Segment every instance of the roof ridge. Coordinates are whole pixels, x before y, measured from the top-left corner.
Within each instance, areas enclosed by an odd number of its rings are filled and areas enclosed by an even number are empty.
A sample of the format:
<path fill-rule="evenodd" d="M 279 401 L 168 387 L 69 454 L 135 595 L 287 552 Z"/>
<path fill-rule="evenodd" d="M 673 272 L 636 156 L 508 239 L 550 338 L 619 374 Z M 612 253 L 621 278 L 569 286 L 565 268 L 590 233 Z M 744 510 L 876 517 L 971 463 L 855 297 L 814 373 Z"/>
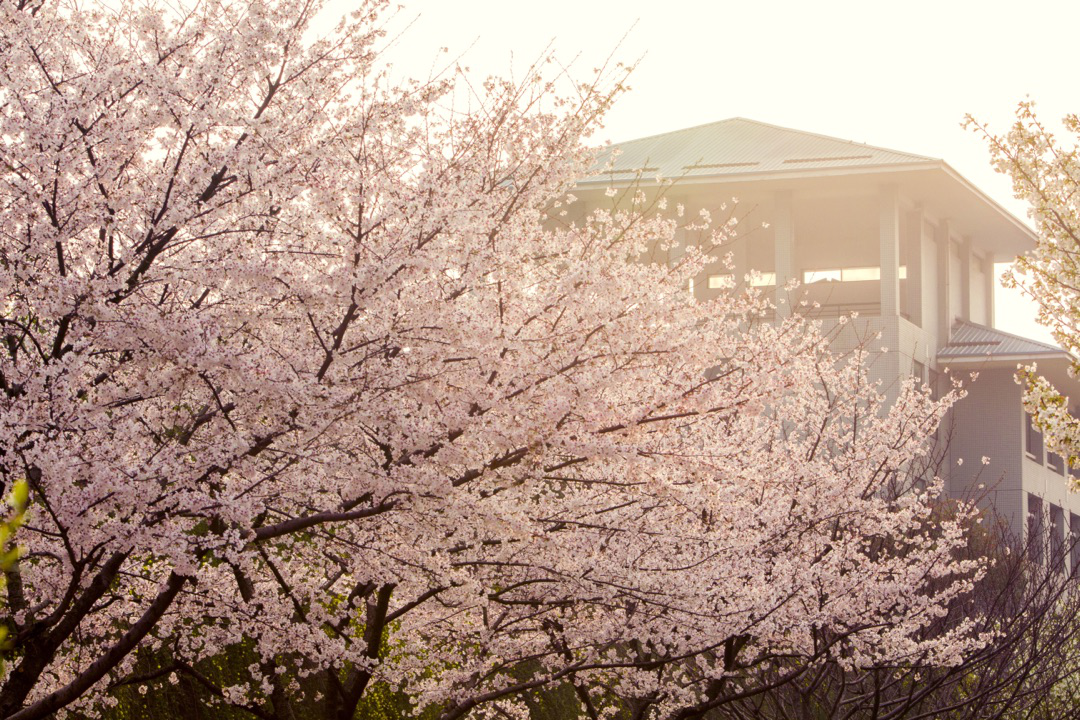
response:
<path fill-rule="evenodd" d="M 757 122 L 746 118 L 736 117 L 723 119 L 700 124 L 683 128 L 677 129 L 617 142 L 611 142 L 610 147 L 617 147 L 628 143 L 649 140 L 676 134 L 731 122 L 738 120 L 742 120 L 750 122 Z"/>
<path fill-rule="evenodd" d="M 782 126 L 748 118 L 738 117 L 730 119 L 743 121 L 771 128 L 808 136 L 815 137 L 855 146 L 877 150 L 924 160 L 939 161 L 942 159 L 880 146 L 816 132 Z"/>
<path fill-rule="evenodd" d="M 664 137 L 695 130 L 735 122 L 743 122 L 795 134 L 822 139 L 858 147 L 881 151 L 924 161 L 943 162 L 942 159 L 859 142 L 834 136 L 778 125 L 740 116 L 736 116 L 720 120 L 656 134 L 635 138 L 617 143 L 610 143 L 612 148 L 631 143 L 635 143 Z"/>
<path fill-rule="evenodd" d="M 1047 343 L 1022 336 L 993 327 L 974 322 L 969 320 L 957 319 L 954 323 L 954 328 L 959 325 L 968 325 L 975 328 L 988 331 L 992 333 L 1028 343 L 1050 350 L 1066 353 L 1065 349 L 1057 345 Z M 947 342 L 944 347 L 948 347 L 949 343 Z"/>

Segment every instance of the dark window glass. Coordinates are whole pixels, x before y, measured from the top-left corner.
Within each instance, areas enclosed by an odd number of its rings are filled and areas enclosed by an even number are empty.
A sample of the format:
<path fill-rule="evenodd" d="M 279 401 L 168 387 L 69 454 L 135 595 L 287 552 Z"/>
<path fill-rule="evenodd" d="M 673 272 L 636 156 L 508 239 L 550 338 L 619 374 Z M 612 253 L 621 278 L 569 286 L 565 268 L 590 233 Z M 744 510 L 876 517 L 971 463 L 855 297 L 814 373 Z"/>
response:
<path fill-rule="evenodd" d="M 1075 576 L 1080 568 L 1080 516 L 1074 513 L 1070 513 L 1070 532 L 1069 545 L 1071 549 L 1072 565 L 1072 571 Z"/>
<path fill-rule="evenodd" d="M 1051 555 L 1050 559 L 1057 571 L 1066 573 L 1067 567 L 1067 559 L 1065 555 L 1065 538 L 1066 534 L 1063 508 L 1055 504 L 1050 504 L 1050 522 L 1049 529 L 1051 533 L 1049 548 Z"/>
<path fill-rule="evenodd" d="M 1043 450 L 1042 433 L 1034 424 L 1032 417 L 1029 413 L 1025 413 L 1026 432 L 1025 433 L 1025 451 L 1042 465 L 1043 459 Z"/>
<path fill-rule="evenodd" d="M 1042 564 L 1044 557 L 1045 531 L 1043 507 L 1043 500 L 1029 492 L 1028 496 L 1027 533 L 1028 550 L 1031 560 L 1035 563 Z"/>

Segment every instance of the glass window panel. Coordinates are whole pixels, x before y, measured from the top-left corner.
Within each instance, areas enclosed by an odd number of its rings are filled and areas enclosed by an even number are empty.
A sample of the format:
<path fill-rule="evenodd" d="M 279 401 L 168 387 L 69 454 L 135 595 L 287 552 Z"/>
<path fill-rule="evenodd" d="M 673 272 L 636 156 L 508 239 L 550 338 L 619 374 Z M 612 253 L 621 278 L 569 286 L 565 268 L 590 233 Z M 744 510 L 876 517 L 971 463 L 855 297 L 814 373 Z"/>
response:
<path fill-rule="evenodd" d="M 1028 492 L 1028 504 L 1027 533 L 1028 551 L 1033 562 L 1041 564 L 1044 557 L 1044 547 L 1046 540 L 1043 505 L 1042 499 Z"/>
<path fill-rule="evenodd" d="M 811 284 L 819 282 L 836 281 L 841 281 L 841 270 L 837 269 L 822 270 L 805 271 L 803 280 L 804 284 Z"/>
<path fill-rule="evenodd" d="M 776 276 L 775 272 L 767 272 L 763 273 L 758 273 L 751 277 L 750 282 L 751 286 L 756 287 L 772 286 L 776 284 Z"/>
<path fill-rule="evenodd" d="M 854 267 L 852 268 L 844 268 L 842 271 L 842 280 L 845 282 L 871 281 L 880 280 L 880 267 Z"/>
<path fill-rule="evenodd" d="M 1050 503 L 1050 540 L 1048 544 L 1051 555 L 1051 561 L 1055 570 L 1062 572 L 1067 571 L 1067 559 L 1065 555 L 1065 532 L 1064 509 L 1056 504 Z"/>
<path fill-rule="evenodd" d="M 1080 570 L 1080 516 L 1070 512 L 1070 536 L 1068 540 L 1072 558 L 1072 571 L 1075 576 Z"/>
<path fill-rule="evenodd" d="M 913 361 L 912 368 L 912 374 L 920 383 L 925 382 L 926 375 L 925 370 L 925 365 L 918 361 Z"/>
<path fill-rule="evenodd" d="M 708 276 L 708 285 L 709 289 L 729 289 L 735 286 L 734 276 L 731 274 L 717 274 Z"/>
<path fill-rule="evenodd" d="M 1032 416 L 1028 413 L 1025 413 L 1025 449 L 1028 455 L 1037 462 L 1043 464 L 1043 452 L 1042 433 L 1034 424 Z"/>

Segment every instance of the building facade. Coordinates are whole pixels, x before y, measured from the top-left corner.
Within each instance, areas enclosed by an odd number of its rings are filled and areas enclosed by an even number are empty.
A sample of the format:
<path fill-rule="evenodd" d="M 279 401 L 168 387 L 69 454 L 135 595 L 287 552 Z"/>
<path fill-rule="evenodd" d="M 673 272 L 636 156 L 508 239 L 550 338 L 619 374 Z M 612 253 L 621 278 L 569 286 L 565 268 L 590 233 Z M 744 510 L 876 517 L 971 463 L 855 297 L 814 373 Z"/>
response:
<path fill-rule="evenodd" d="M 731 256 L 732 268 L 713 266 L 693 281 L 692 291 L 701 299 L 748 282 L 774 293 L 777 313 L 812 311 L 827 324 L 855 312 L 859 317 L 837 329 L 837 349 L 844 350 L 877 335 L 869 373 L 893 394 L 902 379 L 912 374 L 927 382 L 941 382 L 948 373 L 962 373 L 969 395 L 954 408 L 947 422 L 947 456 L 943 468 L 950 495 L 972 497 L 980 484 L 987 487 L 985 498 L 1014 529 L 1043 527 L 1063 538 L 1070 529 L 1080 534 L 1080 495 L 1068 492 L 1067 470 L 1059 457 L 1047 453 L 1021 407 L 1021 388 L 1014 380 L 1015 366 L 1034 362 L 1064 390 L 1074 383 L 1065 372 L 1071 359 L 1063 350 L 994 329 L 994 262 L 1009 262 L 1035 245 L 1034 232 L 941 160 L 737 118 L 618 144 L 602 157 L 596 174 L 578 182 L 579 213 L 604 205 L 608 187 L 659 192 L 665 178 L 675 181 L 664 191 L 671 207 L 680 203 L 691 217 L 706 209 L 715 222 L 735 213 L 740 229 L 736 238 L 715 251 Z M 667 259 L 674 260 L 687 243 L 698 243 L 683 231 Z M 792 279 L 800 283 L 794 291 L 786 288 Z"/>

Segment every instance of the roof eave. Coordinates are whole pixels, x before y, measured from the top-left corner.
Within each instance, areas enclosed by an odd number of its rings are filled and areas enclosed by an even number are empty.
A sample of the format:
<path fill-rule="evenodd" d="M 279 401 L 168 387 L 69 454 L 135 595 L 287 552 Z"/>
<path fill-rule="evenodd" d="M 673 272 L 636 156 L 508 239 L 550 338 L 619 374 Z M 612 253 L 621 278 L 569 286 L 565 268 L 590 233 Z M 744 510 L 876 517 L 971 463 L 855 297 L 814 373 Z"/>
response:
<path fill-rule="evenodd" d="M 938 162 L 941 169 L 960 185 L 978 197 L 1018 230 L 1028 236 L 1034 245 L 1038 240 L 1038 235 L 1034 230 L 1010 212 L 953 168 L 946 161 L 942 160 Z"/>
<path fill-rule="evenodd" d="M 1067 353 L 1061 352 L 1059 353 L 1019 353 L 1004 355 L 991 355 L 987 354 L 973 355 L 937 355 L 937 363 L 942 366 L 947 366 L 956 364 L 963 365 L 1000 365 L 1008 363 L 1017 363 L 1051 361 L 1060 360 L 1072 364 L 1073 358 Z"/>
<path fill-rule="evenodd" d="M 612 187 L 655 186 L 664 181 L 674 181 L 681 185 L 693 184 L 740 183 L 784 179 L 795 179 L 825 177 L 835 177 L 889 173 L 909 172 L 915 170 L 945 169 L 945 162 L 938 160 L 903 163 L 893 163 L 825 168 L 811 168 L 790 170 L 730 173 L 708 173 L 662 178 L 658 182 L 654 173 L 642 172 L 639 176 L 624 179 L 601 175 L 575 181 L 577 186 Z"/>

